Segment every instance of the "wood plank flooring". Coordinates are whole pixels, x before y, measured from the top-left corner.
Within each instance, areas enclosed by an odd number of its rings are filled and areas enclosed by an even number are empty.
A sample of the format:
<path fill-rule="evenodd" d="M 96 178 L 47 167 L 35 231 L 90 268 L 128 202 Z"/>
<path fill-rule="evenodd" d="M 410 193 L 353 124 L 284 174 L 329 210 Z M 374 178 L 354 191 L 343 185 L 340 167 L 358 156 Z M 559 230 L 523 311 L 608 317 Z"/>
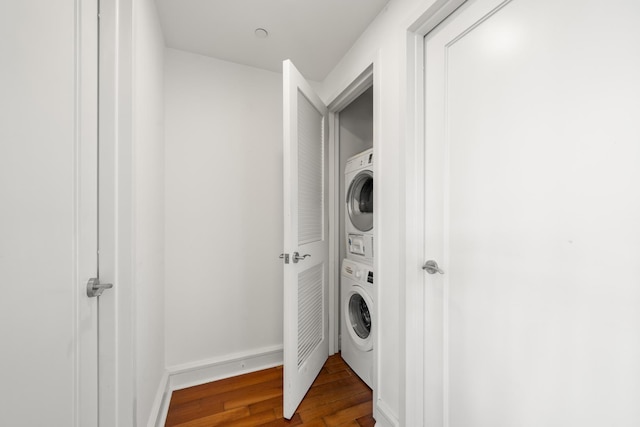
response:
<path fill-rule="evenodd" d="M 283 419 L 282 392 L 283 370 L 282 366 L 247 374 L 173 392 L 165 426 L 196 427 L 231 426 L 258 427 L 294 426 L 319 427 L 373 427 L 375 422 L 372 416 L 372 392 L 337 354 L 329 358 L 293 417 L 288 421 Z"/>

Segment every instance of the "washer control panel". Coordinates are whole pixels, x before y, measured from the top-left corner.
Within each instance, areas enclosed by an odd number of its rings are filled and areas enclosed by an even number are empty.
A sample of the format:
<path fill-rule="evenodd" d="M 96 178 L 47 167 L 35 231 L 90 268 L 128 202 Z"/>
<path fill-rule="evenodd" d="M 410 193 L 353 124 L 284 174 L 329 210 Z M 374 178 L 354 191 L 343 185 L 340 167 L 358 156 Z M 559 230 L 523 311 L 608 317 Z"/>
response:
<path fill-rule="evenodd" d="M 348 277 L 357 282 L 373 284 L 374 282 L 374 274 L 373 270 L 370 266 L 347 259 L 344 259 L 342 266 L 342 275 Z"/>

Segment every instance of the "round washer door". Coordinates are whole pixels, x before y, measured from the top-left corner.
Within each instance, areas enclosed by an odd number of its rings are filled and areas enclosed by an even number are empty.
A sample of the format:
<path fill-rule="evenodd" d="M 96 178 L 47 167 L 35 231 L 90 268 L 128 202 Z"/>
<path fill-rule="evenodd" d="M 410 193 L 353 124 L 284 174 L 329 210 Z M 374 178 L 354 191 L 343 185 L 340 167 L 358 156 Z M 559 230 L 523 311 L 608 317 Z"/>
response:
<path fill-rule="evenodd" d="M 373 347 L 373 338 L 371 333 L 372 325 L 371 309 L 372 309 L 372 301 L 364 290 L 359 286 L 353 286 L 347 296 L 344 306 L 344 313 L 346 324 L 346 328 L 351 339 L 358 349 L 365 351 L 370 351 Z"/>
<path fill-rule="evenodd" d="M 369 170 L 363 170 L 354 177 L 347 192 L 347 211 L 351 222 L 359 231 L 370 231 L 373 227 L 373 173 Z"/>

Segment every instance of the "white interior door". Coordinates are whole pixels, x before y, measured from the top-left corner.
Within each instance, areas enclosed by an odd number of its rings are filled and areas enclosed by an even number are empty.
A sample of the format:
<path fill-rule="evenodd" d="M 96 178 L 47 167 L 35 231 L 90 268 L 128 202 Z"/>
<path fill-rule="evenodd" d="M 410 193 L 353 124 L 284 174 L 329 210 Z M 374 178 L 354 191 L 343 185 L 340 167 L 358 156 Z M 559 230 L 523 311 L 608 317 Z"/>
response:
<path fill-rule="evenodd" d="M 284 144 L 284 252 L 290 257 L 284 266 L 284 416 L 290 419 L 321 369 L 329 354 L 328 325 L 329 234 L 328 229 L 328 115 L 326 107 L 289 60 L 283 62 Z M 305 259 L 297 260 L 293 254 L 298 254 Z"/>
<path fill-rule="evenodd" d="M 97 274 L 97 0 L 52 1 L 5 2 L 0 13 L 0 51 L 4 54 L 0 75 L 0 232 L 0 280 L 2 291 L 0 300 L 0 426 L 97 426 L 97 303 L 86 295 L 87 280 Z"/>
<path fill-rule="evenodd" d="M 640 426 L 640 146 L 640 25 L 640 2 L 619 0 L 604 3 L 593 0 L 471 0 L 426 37 L 426 107 L 424 259 L 437 261 L 445 274 L 424 274 L 425 297 L 425 425 L 461 427 L 561 427 Z"/>

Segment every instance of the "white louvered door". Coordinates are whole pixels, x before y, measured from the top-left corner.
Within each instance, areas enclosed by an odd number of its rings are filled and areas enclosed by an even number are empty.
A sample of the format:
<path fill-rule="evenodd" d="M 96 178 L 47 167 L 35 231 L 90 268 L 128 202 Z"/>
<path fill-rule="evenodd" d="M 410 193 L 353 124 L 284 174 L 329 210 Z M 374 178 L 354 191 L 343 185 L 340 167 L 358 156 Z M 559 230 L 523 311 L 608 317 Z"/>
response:
<path fill-rule="evenodd" d="M 284 264 L 284 417 L 290 419 L 328 357 L 328 234 L 328 131 L 327 108 L 289 60 L 283 62 L 284 151 L 284 252 L 290 256 L 289 262 Z M 305 259 L 295 260 L 295 252 Z"/>

